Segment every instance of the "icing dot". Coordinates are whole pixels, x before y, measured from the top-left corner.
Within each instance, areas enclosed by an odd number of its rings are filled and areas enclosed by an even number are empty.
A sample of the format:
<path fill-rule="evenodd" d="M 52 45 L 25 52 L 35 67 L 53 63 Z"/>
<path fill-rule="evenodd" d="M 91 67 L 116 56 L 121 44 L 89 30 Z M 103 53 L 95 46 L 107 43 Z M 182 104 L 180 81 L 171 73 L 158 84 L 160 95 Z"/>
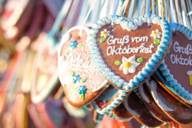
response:
<path fill-rule="evenodd" d="M 78 42 L 76 40 L 72 40 L 70 44 L 70 46 L 73 50 L 74 49 L 78 46 Z"/>

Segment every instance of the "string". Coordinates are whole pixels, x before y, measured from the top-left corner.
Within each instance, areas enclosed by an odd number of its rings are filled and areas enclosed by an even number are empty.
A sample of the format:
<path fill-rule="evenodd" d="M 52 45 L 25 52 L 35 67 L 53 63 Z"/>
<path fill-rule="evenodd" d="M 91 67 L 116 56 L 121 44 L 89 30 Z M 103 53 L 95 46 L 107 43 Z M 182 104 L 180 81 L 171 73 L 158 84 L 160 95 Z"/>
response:
<path fill-rule="evenodd" d="M 96 5 L 96 0 L 94 0 L 94 1 L 87 13 L 82 23 L 85 24 L 89 17 L 91 13 L 94 8 L 95 3 Z"/>
<path fill-rule="evenodd" d="M 190 14 L 191 11 L 192 13 L 192 1 L 188 0 L 185 0 L 186 5 L 187 7 L 186 8 L 187 12 L 186 16 L 188 17 L 189 21 L 189 22 L 192 28 L 192 15 L 188 15 Z"/>
<path fill-rule="evenodd" d="M 116 4 L 117 5 L 114 4 L 114 9 L 115 7 L 116 5 L 117 7 L 118 8 L 115 12 L 115 8 L 114 11 L 114 15 L 125 16 L 127 15 L 126 10 L 128 9 L 127 6 L 129 6 L 130 0 L 121 0 L 121 1 Z M 115 15 L 115 13 L 116 13 L 116 14 Z"/>
<path fill-rule="evenodd" d="M 126 0 L 125 4 L 125 8 L 123 14 L 124 16 L 128 17 L 129 9 L 131 1 L 132 0 Z"/>
<path fill-rule="evenodd" d="M 171 15 L 170 13 L 172 22 L 177 22 L 176 15 L 174 9 L 175 11 L 174 2 L 173 4 L 174 0 L 171 0 L 170 3 Z"/>
<path fill-rule="evenodd" d="M 147 3 L 146 0 L 143 0 L 141 6 L 140 4 L 140 8 L 142 8 L 142 12 L 138 15 L 141 16 L 139 15 L 143 16 L 146 16 Z"/>
<path fill-rule="evenodd" d="M 91 22 L 95 22 L 99 17 L 99 12 L 101 11 L 100 7 L 101 9 L 101 0 L 98 0 L 95 5 L 94 10 L 91 14 L 90 21 Z"/>
<path fill-rule="evenodd" d="M 65 0 L 59 13 L 58 14 L 58 15 L 51 29 L 48 33 L 48 36 L 51 37 L 55 37 L 58 32 L 59 32 L 60 28 L 61 25 L 64 18 L 67 14 L 69 9 L 72 2 L 67 0 Z"/>
<path fill-rule="evenodd" d="M 162 18 L 163 21 L 165 18 L 165 13 L 164 0 L 159 0 L 158 3 L 158 8 L 159 16 L 163 17 Z"/>
<path fill-rule="evenodd" d="M 186 4 L 184 0 L 181 1 L 182 10 L 183 24 L 188 27 L 191 28 L 191 26 L 189 22 L 188 15 L 187 17 L 187 12 L 186 7 L 187 9 Z"/>
<path fill-rule="evenodd" d="M 98 19 L 99 18 L 100 19 L 109 15 L 110 9 L 110 5 L 109 7 L 110 1 L 111 0 L 102 0 L 100 3 L 100 7 L 99 5 L 100 9 L 99 7 L 97 11 L 98 12 L 97 16 L 98 15 L 98 18 L 96 17 L 94 21 L 93 22 L 97 21 Z M 95 9 L 94 8 L 94 10 L 95 10 Z M 93 12 L 94 12 L 94 11 L 93 10 Z"/>
<path fill-rule="evenodd" d="M 95 0 L 91 5 L 91 6 L 86 15 L 82 23 L 83 24 L 85 24 L 87 22 L 90 15 L 93 11 L 95 8 L 96 1 L 97 2 L 99 2 L 99 6 L 103 6 L 100 8 L 99 9 L 99 10 L 103 10 L 102 9 L 104 6 L 106 2 L 107 4 L 107 0 L 103 0 L 101 4 L 101 0 L 97 0 L 99 1 Z M 80 31 L 80 36 L 82 36 L 83 32 L 82 28 Z M 98 15 L 99 13 L 99 11 L 97 11 Z M 97 15 L 97 17 L 98 17 L 98 16 Z"/>
<path fill-rule="evenodd" d="M 89 9 L 89 4 L 90 6 L 89 0 L 84 0 L 84 2 L 82 6 L 82 9 L 79 15 L 79 20 L 78 18 L 77 25 L 78 25 L 84 20 L 85 16 L 87 13 Z"/>
<path fill-rule="evenodd" d="M 183 19 L 180 12 L 181 12 L 180 4 L 180 0 L 175 0 L 175 4 L 177 17 L 179 23 L 183 23 Z"/>
<path fill-rule="evenodd" d="M 188 14 L 189 16 L 192 15 L 192 1 L 190 0 L 186 0 L 188 7 Z"/>
<path fill-rule="evenodd" d="M 142 5 L 142 1 L 140 0 L 138 2 L 138 8 L 137 6 L 138 10 L 138 15 L 142 15 L 142 8 L 143 10 Z"/>
<path fill-rule="evenodd" d="M 113 14 L 111 15 L 115 16 L 118 8 L 119 2 L 119 0 L 114 0 L 114 5 Z"/>
<path fill-rule="evenodd" d="M 113 8 L 114 10 L 113 6 L 115 5 L 112 5 L 113 1 L 111 4 L 111 0 L 108 0 L 108 1 L 105 8 L 108 10 L 104 12 L 106 12 L 105 16 L 111 16 L 113 13 Z"/>
<path fill-rule="evenodd" d="M 188 15 L 192 15 L 192 11 L 187 14 Z"/>
<path fill-rule="evenodd" d="M 89 17 L 95 6 L 96 2 L 96 0 L 93 1 L 95 2 L 92 3 L 90 8 L 85 16 L 84 21 L 83 19 L 82 24 L 85 24 L 87 21 Z M 83 34 L 83 30 L 81 28 L 80 31 L 79 35 L 82 36 Z M 100 2 L 100 1 L 101 0 L 97 1 Z"/>
<path fill-rule="evenodd" d="M 156 1 L 152 0 L 151 7 L 151 15 L 154 16 L 155 14 L 155 2 Z"/>
<path fill-rule="evenodd" d="M 160 0 L 162 1 L 162 17 L 164 21 L 165 18 L 165 4 L 164 0 Z"/>
<path fill-rule="evenodd" d="M 134 7 L 135 3 L 135 0 L 131 0 L 130 6 L 129 11 L 130 9 L 128 16 L 128 18 L 131 18 L 133 14 Z"/>
<path fill-rule="evenodd" d="M 145 16 L 150 17 L 151 13 L 150 8 L 151 4 L 150 6 L 150 0 L 146 0 L 146 7 Z"/>
<path fill-rule="evenodd" d="M 158 1 L 160 0 L 155 0 L 155 8 L 154 6 L 155 11 L 155 15 L 158 15 Z"/>

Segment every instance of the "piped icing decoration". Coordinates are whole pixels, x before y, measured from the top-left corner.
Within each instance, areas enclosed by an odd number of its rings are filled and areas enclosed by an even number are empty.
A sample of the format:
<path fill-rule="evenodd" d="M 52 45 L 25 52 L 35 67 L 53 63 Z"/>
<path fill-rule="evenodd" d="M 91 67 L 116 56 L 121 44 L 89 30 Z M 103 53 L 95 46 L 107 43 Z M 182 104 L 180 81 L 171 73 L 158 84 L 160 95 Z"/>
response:
<path fill-rule="evenodd" d="M 74 85 L 75 84 L 77 83 L 80 82 L 81 78 L 82 77 L 78 74 L 73 73 L 72 77 Z"/>
<path fill-rule="evenodd" d="M 97 22 L 96 26 L 94 26 L 88 37 L 88 43 L 91 50 L 91 56 L 97 67 L 104 75 L 108 79 L 112 81 L 116 86 L 126 91 L 130 91 L 142 83 L 149 74 L 151 74 L 160 63 L 164 56 L 170 44 L 170 36 L 171 34 L 169 25 L 166 20 L 162 20 L 158 17 L 141 17 L 134 19 L 127 19 L 123 17 L 115 16 L 112 18 L 107 17 L 102 19 Z"/>
<path fill-rule="evenodd" d="M 173 33 L 172 41 L 172 45 L 168 54 L 164 60 L 164 61 L 160 66 L 159 68 L 163 76 L 165 85 L 169 90 L 184 100 L 188 103 L 192 104 L 192 31 L 182 25 L 174 23 L 170 25 Z"/>
<path fill-rule="evenodd" d="M 121 65 L 119 66 L 119 70 L 124 71 L 122 72 L 126 75 L 130 73 L 134 73 L 136 71 L 137 65 L 138 67 L 140 63 L 136 62 L 136 60 L 135 56 L 130 56 L 132 57 L 127 58 L 123 56 L 122 59 Z"/>
<path fill-rule="evenodd" d="M 150 36 L 152 37 L 154 41 L 152 42 L 156 45 L 160 45 L 161 32 L 157 29 L 152 31 Z"/>
<path fill-rule="evenodd" d="M 91 59 L 90 54 L 89 48 L 87 42 L 87 37 L 89 30 L 87 27 L 82 27 L 78 26 L 70 29 L 67 33 L 63 35 L 59 48 L 58 55 L 58 73 L 60 81 L 63 86 L 64 92 L 69 103 L 75 107 L 81 107 L 86 104 L 93 100 L 95 97 L 99 95 L 107 88 L 108 84 L 108 80 L 100 73 Z"/>
<path fill-rule="evenodd" d="M 78 90 L 81 97 L 83 100 L 85 97 L 85 95 L 87 91 L 87 89 L 85 85 L 81 85 L 81 87 L 80 85 Z"/>
<path fill-rule="evenodd" d="M 106 29 L 104 29 L 104 30 L 100 32 L 99 43 L 103 43 L 107 38 L 109 35 L 109 31 Z"/>
<path fill-rule="evenodd" d="M 77 48 L 78 44 L 79 43 L 75 40 L 72 40 L 70 44 L 70 47 L 73 49 Z"/>

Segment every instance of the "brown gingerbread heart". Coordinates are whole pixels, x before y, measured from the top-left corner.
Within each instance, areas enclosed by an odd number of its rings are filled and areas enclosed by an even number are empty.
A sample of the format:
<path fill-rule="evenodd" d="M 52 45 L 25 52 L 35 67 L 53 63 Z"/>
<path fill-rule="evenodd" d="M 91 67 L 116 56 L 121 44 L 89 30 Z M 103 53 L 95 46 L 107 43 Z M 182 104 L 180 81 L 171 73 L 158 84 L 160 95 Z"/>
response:
<path fill-rule="evenodd" d="M 118 87 L 127 91 L 131 91 L 132 90 L 143 82 L 155 69 L 163 58 L 169 45 L 170 33 L 169 26 L 167 22 L 162 20 L 157 17 L 153 17 L 147 18 L 142 17 L 135 19 L 128 19 L 121 17 L 105 18 L 99 21 L 95 27 L 93 27 L 92 31 L 89 36 L 88 42 L 91 50 L 92 58 L 96 64 L 98 69 L 106 76 L 106 78 L 112 81 Z"/>
<path fill-rule="evenodd" d="M 164 60 L 164 63 L 160 65 L 159 70 L 160 71 L 158 76 L 164 84 L 165 86 L 169 91 L 170 92 L 178 97 L 185 102 L 192 105 L 192 31 L 182 25 L 176 24 L 172 23 L 174 24 L 171 24 L 171 28 L 173 32 L 172 45 L 170 49 L 169 53 Z"/>

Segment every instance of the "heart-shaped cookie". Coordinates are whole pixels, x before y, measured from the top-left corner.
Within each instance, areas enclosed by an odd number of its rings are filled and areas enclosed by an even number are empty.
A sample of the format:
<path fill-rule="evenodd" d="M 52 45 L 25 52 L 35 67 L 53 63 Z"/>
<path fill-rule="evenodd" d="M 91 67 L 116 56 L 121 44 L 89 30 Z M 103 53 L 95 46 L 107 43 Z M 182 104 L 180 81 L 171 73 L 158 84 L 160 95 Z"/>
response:
<path fill-rule="evenodd" d="M 57 46 L 53 46 L 53 42 L 52 41 L 53 39 L 46 34 L 44 33 L 42 33 L 39 37 L 37 41 L 38 43 L 42 43 L 38 45 L 37 53 L 35 57 L 34 72 L 33 81 L 32 79 L 31 98 L 33 102 L 33 103 L 37 103 L 41 102 L 46 99 L 49 95 L 59 83 L 56 70 L 57 70 L 57 50 L 58 44 Z"/>
<path fill-rule="evenodd" d="M 172 41 L 172 45 L 170 49 L 169 53 L 165 59 L 164 60 L 163 64 L 161 64 L 159 68 L 164 78 L 165 87 L 169 89 L 170 93 L 171 92 L 181 99 L 188 103 L 192 105 L 192 31 L 182 25 L 174 23 L 170 25 L 173 33 Z"/>
<path fill-rule="evenodd" d="M 146 84 L 149 90 L 152 97 L 155 102 L 161 109 L 162 110 L 169 116 L 169 118 L 176 122 L 183 124 L 187 124 L 191 123 L 192 119 L 192 110 L 190 106 L 187 106 L 182 103 L 175 98 L 170 94 L 163 88 L 162 83 L 155 78 L 152 78 L 152 80 L 146 81 Z"/>
<path fill-rule="evenodd" d="M 87 37 L 89 29 L 86 27 L 82 27 L 79 26 L 71 28 L 61 39 L 61 44 L 59 48 L 58 57 L 58 68 L 59 78 L 62 84 L 64 89 L 65 95 L 70 104 L 74 106 L 75 107 L 80 107 L 88 103 L 94 99 L 102 93 L 108 86 L 108 82 L 106 78 L 98 71 L 91 59 L 90 54 L 89 48 L 87 42 Z"/>
<path fill-rule="evenodd" d="M 163 58 L 169 46 L 170 34 L 171 34 L 169 24 L 165 21 L 157 17 L 151 17 L 147 18 L 145 17 L 141 17 L 133 19 L 129 19 L 117 16 L 110 18 L 104 18 L 98 21 L 96 25 L 93 28 L 88 38 L 89 48 L 90 46 L 92 58 L 100 72 L 102 72 L 106 78 L 123 90 L 130 91 L 142 83 L 145 79 L 147 77 L 154 71 Z"/>

